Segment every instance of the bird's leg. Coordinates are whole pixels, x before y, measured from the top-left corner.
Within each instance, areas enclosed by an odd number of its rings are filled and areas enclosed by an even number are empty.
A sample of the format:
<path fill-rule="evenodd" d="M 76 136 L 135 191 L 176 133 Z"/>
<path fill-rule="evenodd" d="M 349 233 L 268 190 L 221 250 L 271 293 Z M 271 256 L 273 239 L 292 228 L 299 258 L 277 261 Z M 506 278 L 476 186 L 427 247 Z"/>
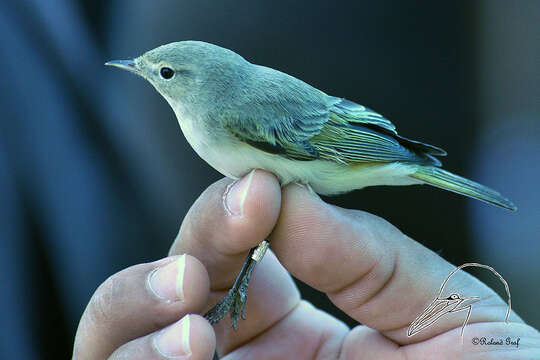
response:
<path fill-rule="evenodd" d="M 464 342 L 464 329 L 468 322 L 469 321 L 472 309 L 472 305 L 469 305 L 465 308 L 467 308 L 467 315 L 466 319 L 463 324 L 461 330 L 461 337 L 462 345 Z"/>
<path fill-rule="evenodd" d="M 461 328 L 461 335 L 462 345 L 463 343 L 465 326 L 467 325 L 471 315 L 472 308 L 472 304 L 470 304 L 465 306 L 461 305 L 450 311 L 450 313 L 452 312 L 456 312 L 464 310 L 467 310 L 467 316 Z M 477 301 L 481 299 L 481 298 L 477 296 L 472 296 L 474 297 L 467 298 L 467 300 L 472 300 Z"/>
<path fill-rule="evenodd" d="M 236 331 L 238 318 L 240 317 L 245 320 L 245 311 L 247 300 L 249 282 L 251 275 L 256 263 L 261 261 L 269 245 L 269 241 L 265 240 L 256 247 L 251 249 L 232 287 L 224 298 L 203 316 L 212 324 L 219 322 L 224 317 L 227 312 L 229 312 L 232 319 L 232 326 Z"/>

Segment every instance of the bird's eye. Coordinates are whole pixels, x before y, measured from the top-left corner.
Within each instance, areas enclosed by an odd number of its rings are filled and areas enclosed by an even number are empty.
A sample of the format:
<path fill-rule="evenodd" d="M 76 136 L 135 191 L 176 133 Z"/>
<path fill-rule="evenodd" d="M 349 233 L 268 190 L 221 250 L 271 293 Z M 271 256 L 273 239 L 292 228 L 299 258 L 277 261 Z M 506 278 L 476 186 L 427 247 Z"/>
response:
<path fill-rule="evenodd" d="M 173 77 L 174 75 L 174 70 L 168 67 L 162 67 L 160 70 L 160 74 L 162 78 L 167 79 L 169 79 Z"/>

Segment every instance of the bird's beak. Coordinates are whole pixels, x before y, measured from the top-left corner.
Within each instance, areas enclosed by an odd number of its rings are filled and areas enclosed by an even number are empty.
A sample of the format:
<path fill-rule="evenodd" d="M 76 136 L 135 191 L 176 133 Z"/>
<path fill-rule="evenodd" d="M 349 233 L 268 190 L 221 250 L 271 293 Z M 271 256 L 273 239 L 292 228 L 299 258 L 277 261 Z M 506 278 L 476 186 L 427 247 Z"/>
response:
<path fill-rule="evenodd" d="M 417 317 L 413 323 L 411 323 L 406 334 L 410 337 L 416 334 L 439 320 L 439 318 L 451 312 L 463 309 L 472 304 L 480 300 L 482 298 L 475 296 L 472 297 L 464 298 L 457 303 L 449 301 L 445 299 L 436 299 Z"/>
<path fill-rule="evenodd" d="M 414 322 L 410 324 L 407 334 L 409 337 L 414 335 L 430 325 L 437 321 L 440 317 L 449 312 L 450 305 L 447 301 L 443 300 L 435 299 L 415 320 Z"/>
<path fill-rule="evenodd" d="M 104 64 L 107 66 L 112 66 L 138 74 L 139 74 L 139 70 L 136 65 L 135 61 L 132 59 L 128 59 L 130 60 L 115 60 L 109 61 Z"/>
<path fill-rule="evenodd" d="M 469 297 L 463 298 L 461 304 L 460 302 L 460 307 L 465 307 L 472 304 L 477 302 L 481 300 L 483 298 L 476 296 L 471 296 L 473 297 Z"/>

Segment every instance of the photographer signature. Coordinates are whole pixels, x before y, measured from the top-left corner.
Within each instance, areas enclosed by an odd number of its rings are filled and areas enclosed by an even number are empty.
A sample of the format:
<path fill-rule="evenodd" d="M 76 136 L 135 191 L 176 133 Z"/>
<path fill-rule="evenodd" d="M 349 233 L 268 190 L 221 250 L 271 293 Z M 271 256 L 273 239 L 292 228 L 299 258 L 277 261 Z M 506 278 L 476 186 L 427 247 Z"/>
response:
<path fill-rule="evenodd" d="M 517 349 L 519 346 L 520 338 L 512 339 L 511 337 L 507 337 L 504 339 L 500 338 L 498 339 L 490 338 L 489 340 L 485 337 L 474 337 L 472 340 L 472 344 L 475 345 L 493 345 L 504 346 L 502 345 L 511 346 L 515 346 Z"/>

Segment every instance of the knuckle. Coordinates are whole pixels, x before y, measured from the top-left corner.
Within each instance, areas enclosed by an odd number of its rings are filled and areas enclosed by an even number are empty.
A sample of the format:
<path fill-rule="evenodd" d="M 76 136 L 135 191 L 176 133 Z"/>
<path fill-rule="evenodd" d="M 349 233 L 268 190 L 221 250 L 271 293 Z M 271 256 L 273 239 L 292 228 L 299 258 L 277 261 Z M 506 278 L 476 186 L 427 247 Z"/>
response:
<path fill-rule="evenodd" d="M 369 270 L 362 274 L 353 282 L 333 292 L 329 296 L 336 305 L 348 313 L 369 314 L 374 317 L 381 316 L 388 312 L 388 308 L 381 305 L 380 297 L 394 282 L 399 265 L 399 261 L 397 256 L 384 255 L 374 260 Z"/>

